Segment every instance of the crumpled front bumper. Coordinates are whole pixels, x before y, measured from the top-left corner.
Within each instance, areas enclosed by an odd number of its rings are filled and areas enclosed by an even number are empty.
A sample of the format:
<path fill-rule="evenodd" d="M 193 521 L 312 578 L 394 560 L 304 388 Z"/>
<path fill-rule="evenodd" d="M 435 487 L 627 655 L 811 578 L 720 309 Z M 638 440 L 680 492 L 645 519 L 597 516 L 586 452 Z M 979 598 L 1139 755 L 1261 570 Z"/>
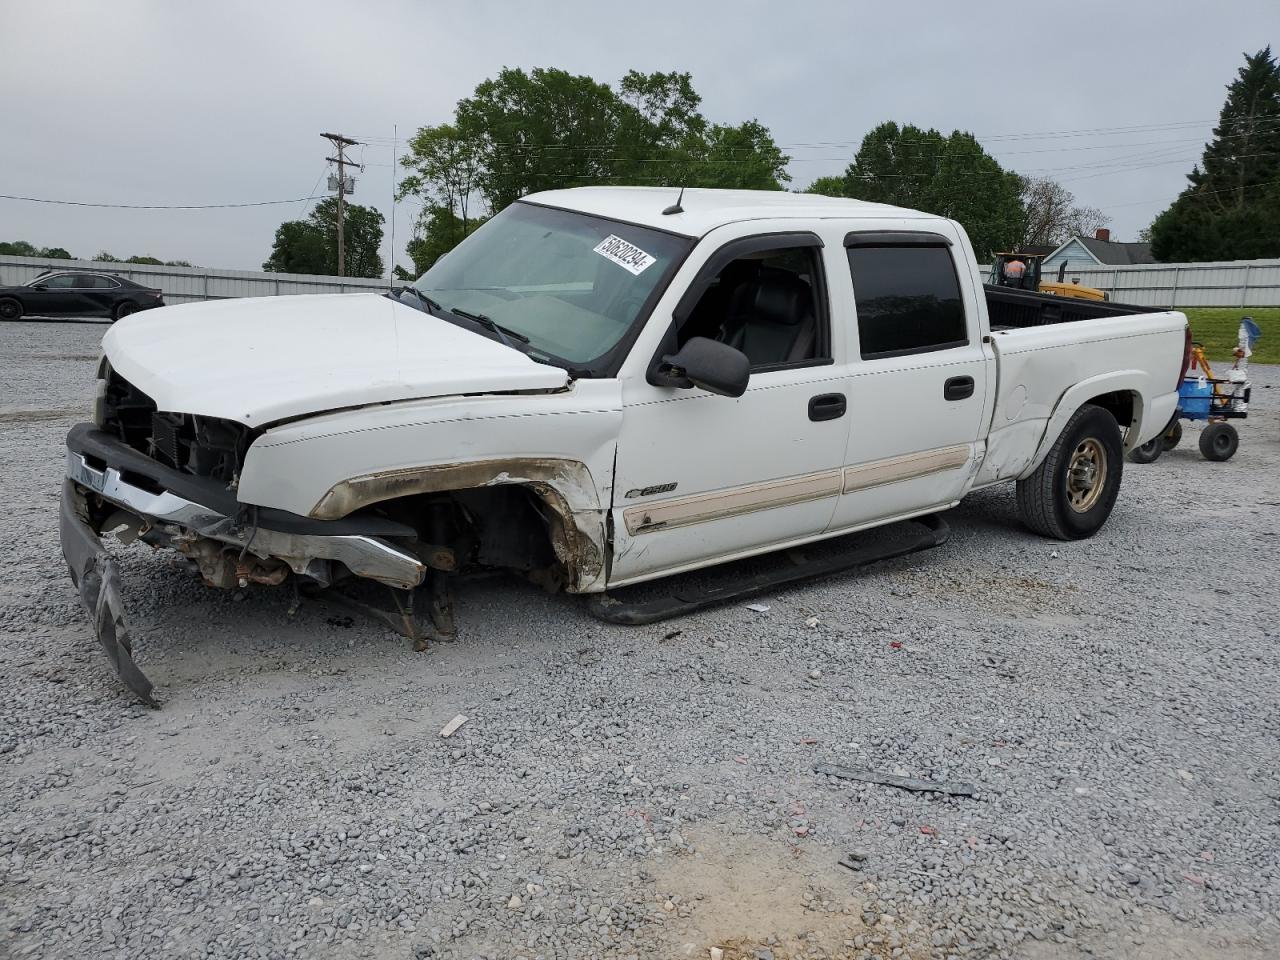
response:
<path fill-rule="evenodd" d="M 63 554 L 83 605 L 91 619 L 98 639 L 121 680 L 145 703 L 154 707 L 158 705 L 152 695 L 153 685 L 132 660 L 132 646 L 124 620 L 124 608 L 120 590 L 120 573 L 118 565 L 109 555 L 96 534 L 84 518 L 86 511 L 84 496 L 71 480 L 67 478 L 63 485 L 60 510 L 60 536 Z"/>
<path fill-rule="evenodd" d="M 152 684 L 134 662 L 131 639 L 125 624 L 119 567 L 103 546 L 98 534 L 123 516 L 145 532 L 149 541 L 171 546 L 195 540 L 257 557 L 281 559 L 296 574 L 327 584 L 330 563 L 338 563 L 353 574 L 399 589 L 412 589 L 423 583 L 427 568 L 422 559 L 394 540 L 413 535 L 413 529 L 378 516 L 322 521 L 265 509 L 257 522 L 248 522 L 166 488 L 173 486 L 190 495 L 190 478 L 171 476 L 168 470 L 92 431 L 76 427 L 68 438 L 67 466 L 60 506 L 60 536 L 64 558 L 99 640 L 122 681 L 144 702 L 155 707 Z M 103 458 L 119 459 L 124 469 L 101 464 Z"/>

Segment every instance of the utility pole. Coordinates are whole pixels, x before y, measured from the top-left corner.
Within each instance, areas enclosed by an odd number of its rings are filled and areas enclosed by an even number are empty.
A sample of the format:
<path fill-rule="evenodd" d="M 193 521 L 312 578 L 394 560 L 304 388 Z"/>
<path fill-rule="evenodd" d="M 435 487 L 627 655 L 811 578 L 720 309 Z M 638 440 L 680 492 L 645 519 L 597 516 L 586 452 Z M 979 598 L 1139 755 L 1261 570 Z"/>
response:
<path fill-rule="evenodd" d="M 335 149 L 336 156 L 327 159 L 337 165 L 337 230 L 338 276 L 345 276 L 345 255 L 344 232 L 346 181 L 345 168 L 349 161 L 345 158 L 344 149 L 348 146 L 358 145 L 358 142 L 339 134 L 329 133 L 321 133 L 322 137 L 331 141 Z"/>

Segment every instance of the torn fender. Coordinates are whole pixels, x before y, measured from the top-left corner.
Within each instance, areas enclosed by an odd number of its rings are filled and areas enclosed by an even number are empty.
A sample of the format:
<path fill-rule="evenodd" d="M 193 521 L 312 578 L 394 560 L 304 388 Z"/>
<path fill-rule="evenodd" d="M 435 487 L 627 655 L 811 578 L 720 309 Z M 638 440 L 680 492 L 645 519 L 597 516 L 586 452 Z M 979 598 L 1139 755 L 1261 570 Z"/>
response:
<path fill-rule="evenodd" d="M 71 480 L 64 480 L 60 511 L 60 535 L 62 551 L 82 603 L 92 622 L 98 639 L 121 680 L 148 706 L 159 706 L 152 695 L 153 685 L 133 661 L 131 643 L 125 623 L 118 565 L 108 554 L 97 535 L 84 518 L 86 507 L 84 497 Z"/>
<path fill-rule="evenodd" d="M 527 486 L 546 506 L 551 516 L 553 550 L 569 576 L 567 591 L 577 593 L 604 590 L 606 546 L 605 511 L 597 501 L 596 488 L 588 467 L 579 461 L 558 458 L 516 457 L 392 469 L 345 479 L 326 492 L 308 514 L 315 519 L 338 519 L 375 503 L 410 495 L 502 485 Z"/>

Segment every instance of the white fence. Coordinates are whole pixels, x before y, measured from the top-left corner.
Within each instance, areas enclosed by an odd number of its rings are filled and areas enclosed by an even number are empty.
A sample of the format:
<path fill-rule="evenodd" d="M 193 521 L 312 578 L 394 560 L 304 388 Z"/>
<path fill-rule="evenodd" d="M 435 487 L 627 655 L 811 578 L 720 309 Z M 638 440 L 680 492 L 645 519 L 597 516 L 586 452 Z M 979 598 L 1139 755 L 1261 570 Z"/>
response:
<path fill-rule="evenodd" d="M 1280 259 L 1230 262 L 1140 265 L 1069 270 L 1065 279 L 1105 290 L 1113 301 L 1137 305 L 1189 307 L 1208 306 L 1244 307 L 1280 305 Z M 225 298 L 317 293 L 383 292 L 390 286 L 385 279 L 368 279 L 113 263 L 0 256 L 0 285 L 19 285 L 50 269 L 81 269 L 116 274 L 162 290 L 167 304 Z M 1047 280 L 1056 279 L 1056 273 L 1043 276 Z M 990 270 L 982 268 L 984 280 Z"/>
<path fill-rule="evenodd" d="M 70 269 L 95 271 L 120 276 L 162 291 L 167 304 L 173 304 L 214 299 L 316 293 L 383 292 L 390 286 L 385 279 L 344 278 L 293 274 L 209 269 L 197 267 L 179 267 L 5 256 L 0 256 L 0 285 L 20 285 L 48 270 Z"/>
<path fill-rule="evenodd" d="M 1065 276 L 1067 283 L 1077 278 L 1081 284 L 1105 290 L 1113 301 L 1141 306 L 1188 307 L 1220 306 L 1229 307 L 1280 306 L 1280 259 L 1246 261 L 1140 265 L 1112 267 L 1101 266 L 1068 270 Z M 1043 280 L 1056 280 L 1056 271 L 1044 273 Z"/>

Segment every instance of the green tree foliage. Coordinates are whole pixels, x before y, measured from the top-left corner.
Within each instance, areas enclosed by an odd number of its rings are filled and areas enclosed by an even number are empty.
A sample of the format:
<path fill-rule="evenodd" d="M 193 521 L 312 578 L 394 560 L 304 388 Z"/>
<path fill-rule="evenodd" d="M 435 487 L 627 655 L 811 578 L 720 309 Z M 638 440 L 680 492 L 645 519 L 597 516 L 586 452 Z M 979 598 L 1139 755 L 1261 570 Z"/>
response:
<path fill-rule="evenodd" d="M 958 130 L 947 136 L 936 130 L 885 122 L 867 134 L 842 179 L 840 195 L 921 210 L 957 220 L 965 228 L 980 259 L 1016 243 L 1023 234 L 1025 213 L 1020 196 L 1024 180 L 1014 172 L 1004 170 L 981 146 L 971 134 Z M 815 184 L 816 192 L 832 192 L 836 178 L 827 177 Z"/>
<path fill-rule="evenodd" d="M 413 261 L 415 272 L 414 277 L 422 275 L 442 256 L 485 222 L 485 217 L 465 221 L 447 207 L 440 205 L 432 205 L 426 210 L 418 225 L 419 233 L 406 245 L 406 249 Z"/>
<path fill-rule="evenodd" d="M 133 255 L 126 259 L 124 263 L 147 265 L 164 265 L 164 261 L 151 256 Z"/>
<path fill-rule="evenodd" d="M 0 255 L 31 257 L 35 257 L 39 256 L 39 249 L 27 241 L 21 241 L 0 242 Z"/>
<path fill-rule="evenodd" d="M 332 276 L 337 274 L 337 198 L 327 198 L 317 203 L 306 220 L 286 221 L 277 229 L 271 255 L 263 265 L 264 271 Z M 351 203 L 345 204 L 344 239 L 347 276 L 376 278 L 383 275 L 383 262 L 379 252 L 382 241 L 384 216 L 374 208 Z"/>
<path fill-rule="evenodd" d="M 817 179 L 803 192 L 833 197 L 842 197 L 846 195 L 845 180 L 844 176 L 824 176 Z"/>
<path fill-rule="evenodd" d="M 1269 46 L 1248 56 L 1230 86 L 1212 142 L 1205 146 L 1202 161 L 1188 175 L 1189 186 L 1151 225 L 1150 232 L 1154 256 L 1164 262 L 1231 260 L 1280 257 L 1280 67 Z"/>
<path fill-rule="evenodd" d="M 63 248 L 57 247 L 40 248 L 26 241 L 0 242 L 0 255 L 31 257 L 50 259 L 72 259 L 71 254 Z"/>
<path fill-rule="evenodd" d="M 452 123 L 420 129 L 410 142 L 399 196 L 418 196 L 424 203 L 414 263 L 431 262 L 472 230 L 477 210 L 491 214 L 531 192 L 584 185 L 615 184 L 780 189 L 790 179 L 785 169 L 789 158 L 776 146 L 767 128 L 753 119 L 735 126 L 709 123 L 700 111 L 701 101 L 687 73 L 628 73 L 615 88 L 559 69 L 507 69 L 478 85 L 473 95 L 458 102 Z M 441 213 L 449 210 L 457 226 Z"/>
<path fill-rule="evenodd" d="M 96 262 L 104 262 L 117 263 L 122 262 L 121 259 L 107 251 L 102 250 L 91 259 Z"/>

